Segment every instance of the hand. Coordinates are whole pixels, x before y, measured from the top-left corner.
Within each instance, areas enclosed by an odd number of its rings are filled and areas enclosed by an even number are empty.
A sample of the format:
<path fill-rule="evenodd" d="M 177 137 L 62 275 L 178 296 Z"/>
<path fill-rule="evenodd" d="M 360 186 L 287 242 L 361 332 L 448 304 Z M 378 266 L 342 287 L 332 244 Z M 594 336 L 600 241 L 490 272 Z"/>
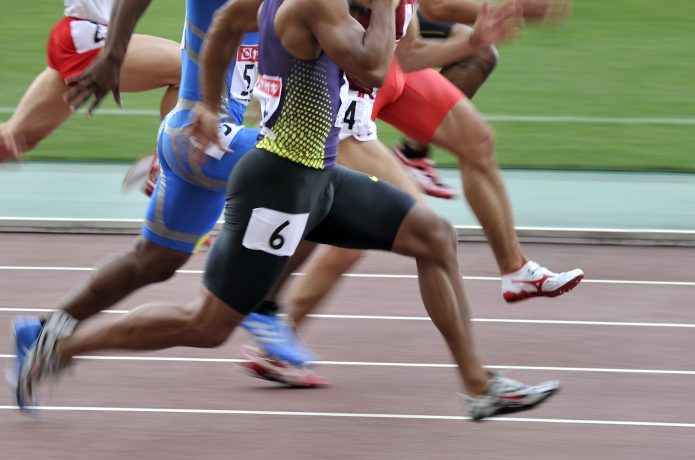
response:
<path fill-rule="evenodd" d="M 523 9 L 523 16 L 526 20 L 536 22 L 544 21 L 555 24 L 559 23 L 569 15 L 572 9 L 572 4 L 571 0 L 518 0 Z"/>
<path fill-rule="evenodd" d="M 192 154 L 195 161 L 202 164 L 204 158 L 204 153 L 209 147 L 213 145 L 224 151 L 228 150 L 219 140 L 218 130 L 219 120 L 219 114 L 199 103 L 194 110 L 194 120 L 189 133 L 191 144 L 196 147 Z"/>
<path fill-rule="evenodd" d="M 487 2 L 483 4 L 476 20 L 473 31 L 469 37 L 469 44 L 475 48 L 487 48 L 497 43 L 511 39 L 517 36 L 523 27 L 524 23 L 522 8 L 518 1 L 510 0 L 503 4 L 499 7 L 492 10 Z"/>
<path fill-rule="evenodd" d="M 25 138 L 21 135 L 15 136 L 11 133 L 9 129 L 0 124 L 0 163 L 7 161 L 16 161 L 21 159 L 20 155 L 28 149 Z"/>
<path fill-rule="evenodd" d="M 63 96 L 64 101 L 70 105 L 71 110 L 76 111 L 93 96 L 95 98 L 87 111 L 87 115 L 91 116 L 107 93 L 111 92 L 116 103 L 122 107 L 119 89 L 119 85 L 120 69 L 122 62 L 117 59 L 109 58 L 103 51 L 95 60 L 89 68 L 80 74 L 66 80 L 66 84 L 72 86 Z"/>

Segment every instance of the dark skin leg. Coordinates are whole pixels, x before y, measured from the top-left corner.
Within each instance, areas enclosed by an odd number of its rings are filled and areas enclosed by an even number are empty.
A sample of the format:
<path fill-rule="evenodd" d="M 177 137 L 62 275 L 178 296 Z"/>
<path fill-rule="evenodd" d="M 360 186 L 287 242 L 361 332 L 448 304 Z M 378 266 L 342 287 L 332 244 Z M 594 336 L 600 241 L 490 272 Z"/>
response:
<path fill-rule="evenodd" d="M 473 56 L 452 64 L 443 67 L 440 73 L 444 76 L 458 88 L 470 99 L 472 99 L 492 72 L 496 66 L 498 57 L 495 49 L 489 49 L 491 50 L 479 52 Z M 412 139 L 405 139 L 402 144 L 417 152 L 422 152 L 422 156 L 426 156 L 429 146 L 418 142 Z M 470 33 L 471 28 L 458 24 L 452 28 L 450 36 L 462 35 Z"/>
<path fill-rule="evenodd" d="M 112 306 L 137 290 L 145 286 L 167 280 L 189 259 L 191 254 L 170 249 L 157 245 L 140 237 L 133 248 L 129 251 L 103 261 L 87 281 L 72 292 L 57 306 L 79 321 L 90 317 Z"/>

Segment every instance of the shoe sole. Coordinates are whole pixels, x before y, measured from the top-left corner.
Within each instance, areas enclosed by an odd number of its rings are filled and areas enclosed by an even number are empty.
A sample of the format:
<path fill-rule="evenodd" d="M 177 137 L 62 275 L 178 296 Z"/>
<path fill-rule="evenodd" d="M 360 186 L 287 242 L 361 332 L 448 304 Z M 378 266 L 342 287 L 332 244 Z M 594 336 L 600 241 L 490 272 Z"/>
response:
<path fill-rule="evenodd" d="M 252 377 L 274 382 L 282 384 L 291 388 L 320 388 L 330 386 L 330 381 L 324 377 L 312 373 L 311 377 L 307 375 L 305 380 L 292 380 L 287 378 L 283 378 L 279 373 L 269 370 L 253 361 L 247 361 L 249 362 L 240 363 L 239 366 L 244 373 Z"/>
<path fill-rule="evenodd" d="M 477 417 L 471 417 L 472 420 L 476 422 L 481 422 L 492 417 L 527 411 L 536 408 L 560 391 L 560 386 L 544 393 L 538 400 L 531 404 L 520 406 L 509 405 L 495 408 L 495 410 L 489 414 L 482 415 Z"/>
<path fill-rule="evenodd" d="M 536 297 L 548 297 L 553 298 L 566 293 L 574 289 L 584 278 L 584 274 L 581 274 L 567 282 L 562 286 L 552 291 L 537 293 L 539 292 L 527 292 L 523 291 L 519 293 L 515 293 L 507 292 L 502 295 L 507 303 L 512 303 Z"/>

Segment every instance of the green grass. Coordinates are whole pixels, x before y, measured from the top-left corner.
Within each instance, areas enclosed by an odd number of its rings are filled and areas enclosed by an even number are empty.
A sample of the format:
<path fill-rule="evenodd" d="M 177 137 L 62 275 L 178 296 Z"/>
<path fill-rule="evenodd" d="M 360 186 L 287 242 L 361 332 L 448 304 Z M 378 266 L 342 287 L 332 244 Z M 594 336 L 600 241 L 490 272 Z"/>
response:
<path fill-rule="evenodd" d="M 484 114 L 556 116 L 695 118 L 695 94 L 693 90 L 695 29 L 690 21 L 695 15 L 695 2 L 679 0 L 665 4 L 644 0 L 575 0 L 575 10 L 566 25 L 556 28 L 528 27 L 517 43 L 501 46 L 501 63 L 474 101 Z M 686 170 L 695 171 L 695 125 L 650 125 L 496 122 L 499 162 L 507 167 Z M 147 116 L 110 116 L 98 115 L 88 120 L 78 114 L 30 154 L 33 159 L 78 159 L 129 160 L 153 148 L 158 120 Z M 45 65 L 44 43 L 51 26 L 61 14 L 60 3 L 53 0 L 36 0 L 27 2 L 7 2 L 0 17 L 0 38 L 5 45 L 0 50 L 1 74 L 0 107 L 14 107 L 31 80 Z M 183 2 L 160 1 L 154 3 L 137 31 L 163 36 L 178 41 L 183 17 Z M 125 107 L 135 109 L 157 109 L 161 91 L 124 96 Z M 383 141 L 391 145 L 401 136 L 387 125 L 379 130 Z M 436 159 L 443 164 L 451 164 L 452 158 L 444 152 L 435 151 Z"/>

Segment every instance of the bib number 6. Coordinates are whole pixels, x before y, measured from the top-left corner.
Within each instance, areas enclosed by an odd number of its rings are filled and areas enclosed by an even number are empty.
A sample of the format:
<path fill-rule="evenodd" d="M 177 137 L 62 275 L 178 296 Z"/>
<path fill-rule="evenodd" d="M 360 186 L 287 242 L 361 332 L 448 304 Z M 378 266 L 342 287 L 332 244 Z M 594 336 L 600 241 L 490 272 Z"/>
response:
<path fill-rule="evenodd" d="M 277 256 L 291 256 L 295 251 L 304 233 L 309 213 L 297 214 L 290 214 L 266 208 L 255 208 L 252 212 L 249 222 L 242 241 L 244 247 L 251 250 L 259 250 Z"/>
<path fill-rule="evenodd" d="M 275 230 L 271 235 L 269 240 L 269 244 L 272 249 L 278 250 L 282 248 L 285 243 L 285 238 L 279 233 L 284 229 L 291 223 L 287 220 L 279 226 Z"/>

